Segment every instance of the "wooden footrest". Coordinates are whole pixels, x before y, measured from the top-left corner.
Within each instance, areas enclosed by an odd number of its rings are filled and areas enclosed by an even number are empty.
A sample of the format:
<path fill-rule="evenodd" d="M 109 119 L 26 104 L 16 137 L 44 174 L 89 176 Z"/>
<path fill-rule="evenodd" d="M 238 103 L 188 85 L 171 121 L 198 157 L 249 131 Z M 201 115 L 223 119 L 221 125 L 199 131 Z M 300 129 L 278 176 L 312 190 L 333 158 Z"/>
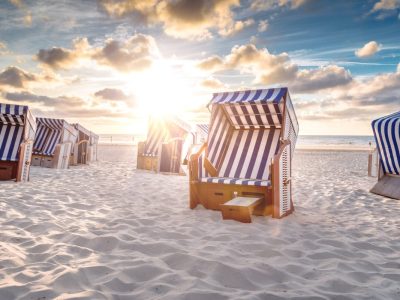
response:
<path fill-rule="evenodd" d="M 230 219 L 245 223 L 251 223 L 251 216 L 253 212 L 254 208 L 262 202 L 263 198 L 257 197 L 237 197 L 223 204 L 221 204 L 220 208 L 222 213 L 223 219 Z"/>

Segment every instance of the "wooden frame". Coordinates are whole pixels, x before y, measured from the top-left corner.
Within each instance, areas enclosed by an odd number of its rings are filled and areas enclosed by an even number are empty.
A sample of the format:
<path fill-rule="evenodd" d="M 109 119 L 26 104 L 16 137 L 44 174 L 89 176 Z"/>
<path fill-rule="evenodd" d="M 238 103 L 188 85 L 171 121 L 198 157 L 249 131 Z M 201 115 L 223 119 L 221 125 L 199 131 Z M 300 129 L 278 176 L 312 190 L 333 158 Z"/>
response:
<path fill-rule="evenodd" d="M 199 204 L 202 204 L 206 209 L 221 210 L 221 205 L 229 201 L 234 197 L 240 196 L 247 197 L 262 197 L 263 199 L 260 204 L 255 207 L 252 213 L 259 216 L 265 216 L 270 215 L 274 218 L 281 218 L 286 216 L 293 212 L 294 208 L 292 198 L 292 194 L 290 194 L 290 209 L 283 215 L 279 216 L 279 205 L 281 200 L 280 193 L 280 184 L 279 179 L 281 174 L 279 166 L 282 162 L 284 150 L 292 145 L 290 141 L 283 141 L 280 146 L 278 153 L 274 157 L 271 167 L 272 171 L 272 175 L 271 186 L 266 187 L 262 186 L 257 186 L 230 184 L 208 183 L 199 182 L 198 173 L 199 168 L 198 161 L 200 156 L 207 148 L 207 143 L 203 144 L 199 151 L 191 156 L 189 162 L 189 205 L 192 210 Z M 283 185 L 289 185 L 290 192 L 291 190 L 291 178 Z M 207 167 L 208 163 L 204 163 L 204 167 L 209 171 L 214 172 Z M 291 166 L 289 172 L 291 175 Z"/>

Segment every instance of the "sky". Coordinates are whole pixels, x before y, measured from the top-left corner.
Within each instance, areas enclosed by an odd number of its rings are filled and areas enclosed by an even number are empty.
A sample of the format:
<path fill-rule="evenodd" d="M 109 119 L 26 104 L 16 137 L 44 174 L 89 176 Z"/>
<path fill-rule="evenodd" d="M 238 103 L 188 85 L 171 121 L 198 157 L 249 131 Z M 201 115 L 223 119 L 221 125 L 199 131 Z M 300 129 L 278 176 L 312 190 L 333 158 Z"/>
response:
<path fill-rule="evenodd" d="M 301 134 L 322 135 L 372 135 L 370 124 L 372 119 L 400 110 L 400 0 L 241 0 L 5 0 L 0 0 L 0 102 L 25 105 L 29 105 L 35 116 L 63 118 L 71 122 L 78 122 L 99 134 L 144 134 L 149 114 L 175 113 L 190 123 L 208 123 L 209 113 L 206 107 L 214 92 L 288 86 L 299 121 Z"/>

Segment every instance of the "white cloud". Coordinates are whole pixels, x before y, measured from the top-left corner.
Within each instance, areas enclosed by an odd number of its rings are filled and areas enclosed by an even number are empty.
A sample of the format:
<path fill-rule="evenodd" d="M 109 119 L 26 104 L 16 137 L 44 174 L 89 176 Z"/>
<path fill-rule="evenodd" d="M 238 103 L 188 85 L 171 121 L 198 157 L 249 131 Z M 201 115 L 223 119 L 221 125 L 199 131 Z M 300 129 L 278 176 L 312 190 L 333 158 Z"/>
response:
<path fill-rule="evenodd" d="M 367 43 L 361 48 L 356 50 L 355 53 L 356 56 L 361 58 L 373 56 L 375 54 L 380 50 L 381 46 L 375 41 L 371 41 Z"/>
<path fill-rule="evenodd" d="M 374 5 L 372 9 L 372 12 L 374 12 L 382 10 L 394 10 L 400 7 L 400 0 L 381 0 L 374 4 Z"/>
<path fill-rule="evenodd" d="M 236 46 L 232 48 L 230 53 L 224 57 L 216 56 L 212 56 L 199 62 L 197 66 L 204 71 L 212 73 L 230 70 L 236 70 L 243 74 L 252 74 L 254 77 L 254 83 L 258 84 L 269 85 L 277 84 L 284 85 L 290 85 L 296 91 L 305 92 L 309 92 L 331 88 L 342 85 L 345 85 L 352 81 L 351 73 L 342 67 L 334 65 L 323 66 L 315 69 L 300 70 L 298 65 L 293 62 L 287 53 L 272 54 L 266 49 L 259 49 L 253 44 L 246 45 Z"/>
<path fill-rule="evenodd" d="M 247 19 L 249 20 L 241 21 L 237 21 L 226 27 L 218 31 L 221 36 L 229 37 L 234 35 L 238 33 L 244 29 L 253 25 L 254 24 L 254 20 L 252 19 Z"/>
<path fill-rule="evenodd" d="M 261 32 L 265 32 L 268 28 L 269 25 L 268 20 L 261 20 L 258 25 L 258 31 Z"/>
<path fill-rule="evenodd" d="M 227 36 L 238 28 L 246 25 L 244 21 L 235 21 L 234 18 L 233 8 L 240 6 L 240 0 L 138 0 L 134 1 L 130 0 L 121 0 L 117 1 L 111 0 L 98 0 L 101 7 L 110 15 L 116 17 L 138 17 L 149 24 L 160 24 L 163 28 L 166 34 L 174 37 L 198 40 L 208 39 L 212 37 L 214 31 Z"/>

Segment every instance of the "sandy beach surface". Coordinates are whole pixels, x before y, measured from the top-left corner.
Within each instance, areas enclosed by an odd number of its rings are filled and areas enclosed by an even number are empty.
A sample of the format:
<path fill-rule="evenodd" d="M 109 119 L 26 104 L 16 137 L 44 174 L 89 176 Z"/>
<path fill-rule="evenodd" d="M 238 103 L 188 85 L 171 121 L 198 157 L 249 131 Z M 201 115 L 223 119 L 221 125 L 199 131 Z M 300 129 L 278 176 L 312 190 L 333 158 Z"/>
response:
<path fill-rule="evenodd" d="M 376 179 L 366 177 L 367 152 L 315 151 L 301 150 L 296 152 L 293 168 L 295 214 L 281 220 L 256 216 L 251 224 L 223 221 L 219 212 L 206 210 L 200 207 L 194 210 L 188 209 L 188 179 L 183 176 L 169 176 L 136 170 L 134 146 L 101 146 L 99 150 L 100 161 L 87 166 L 72 167 L 66 171 L 32 167 L 30 183 L 0 182 L 0 300 L 27 299 L 31 300 L 66 299 L 184 299 L 191 300 L 264 299 L 400 299 L 400 202 L 368 193 Z"/>

